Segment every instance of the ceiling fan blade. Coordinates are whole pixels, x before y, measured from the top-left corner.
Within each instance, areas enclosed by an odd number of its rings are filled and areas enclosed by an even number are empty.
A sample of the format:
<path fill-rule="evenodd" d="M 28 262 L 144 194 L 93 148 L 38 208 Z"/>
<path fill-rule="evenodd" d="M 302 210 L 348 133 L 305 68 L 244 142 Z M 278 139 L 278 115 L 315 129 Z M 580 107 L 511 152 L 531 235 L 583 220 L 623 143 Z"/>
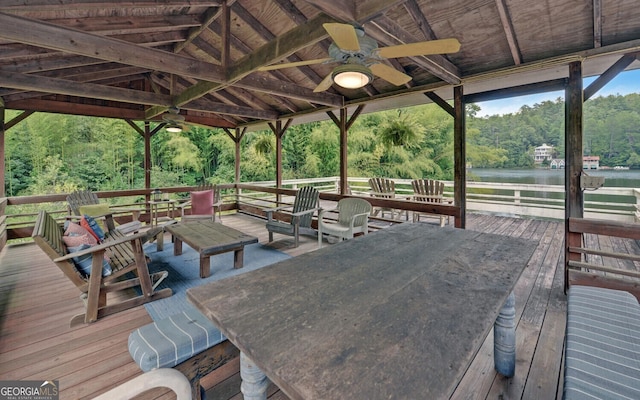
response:
<path fill-rule="evenodd" d="M 302 66 L 309 65 L 318 64 L 334 60 L 331 58 L 324 58 L 322 59 L 305 60 L 296 62 L 284 63 L 274 64 L 258 68 L 259 71 L 267 71 L 285 68 L 297 67 Z"/>
<path fill-rule="evenodd" d="M 325 91 L 330 88 L 333 83 L 331 76 L 331 74 L 328 74 L 313 91 L 314 92 L 316 93 Z"/>
<path fill-rule="evenodd" d="M 370 68 L 373 74 L 397 86 L 403 85 L 413 79 L 409 76 L 385 64 L 378 63 L 370 66 Z"/>
<path fill-rule="evenodd" d="M 339 23 L 325 23 L 323 26 L 338 47 L 343 50 L 350 51 L 359 51 L 360 47 L 355 29 L 352 25 Z"/>
<path fill-rule="evenodd" d="M 424 55 L 438 54 L 453 53 L 458 52 L 460 48 L 460 44 L 458 40 L 454 38 L 445 39 L 421 42 L 385 47 L 378 49 L 378 55 L 382 57 L 389 58 L 406 57 Z"/>

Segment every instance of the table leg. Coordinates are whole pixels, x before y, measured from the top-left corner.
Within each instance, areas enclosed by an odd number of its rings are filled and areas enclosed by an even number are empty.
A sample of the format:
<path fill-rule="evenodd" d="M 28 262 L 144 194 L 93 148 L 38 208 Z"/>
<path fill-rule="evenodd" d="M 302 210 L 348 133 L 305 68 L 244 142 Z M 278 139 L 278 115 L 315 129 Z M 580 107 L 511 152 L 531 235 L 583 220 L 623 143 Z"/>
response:
<path fill-rule="evenodd" d="M 243 267 L 243 261 L 244 247 L 234 251 L 234 269 L 238 269 Z"/>
<path fill-rule="evenodd" d="M 210 256 L 206 255 L 201 255 L 200 258 L 200 278 L 205 278 L 209 277 L 210 273 Z"/>
<path fill-rule="evenodd" d="M 174 256 L 181 255 L 182 253 L 182 240 L 176 237 L 173 237 L 174 251 Z"/>
<path fill-rule="evenodd" d="M 164 237 L 164 231 L 161 231 L 156 237 L 156 246 L 157 246 L 156 250 L 159 252 L 163 251 Z"/>
<path fill-rule="evenodd" d="M 511 292 L 501 310 L 494 325 L 494 362 L 496 371 L 506 377 L 513 377 L 515 372 L 516 348 L 515 304 L 515 294 Z"/>
<path fill-rule="evenodd" d="M 241 387 L 241 391 L 245 400 L 267 400 L 267 393 L 268 381 L 265 374 L 242 352 L 240 354 L 240 372 L 242 380 Z"/>

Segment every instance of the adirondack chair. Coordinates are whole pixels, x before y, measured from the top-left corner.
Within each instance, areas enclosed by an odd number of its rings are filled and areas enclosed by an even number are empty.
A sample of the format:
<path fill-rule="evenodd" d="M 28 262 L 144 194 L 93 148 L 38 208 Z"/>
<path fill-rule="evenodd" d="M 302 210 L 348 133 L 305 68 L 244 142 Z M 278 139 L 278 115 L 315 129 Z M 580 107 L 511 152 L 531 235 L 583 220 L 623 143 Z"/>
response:
<path fill-rule="evenodd" d="M 180 205 L 181 213 L 181 221 L 186 222 L 197 220 L 211 220 L 215 223 L 215 215 L 217 209 L 219 220 L 222 223 L 221 214 L 221 210 L 222 202 L 219 190 L 218 190 L 216 185 L 207 185 L 201 185 L 194 191 L 190 193 L 190 200 Z"/>
<path fill-rule="evenodd" d="M 444 184 L 443 182 L 435 180 L 424 179 L 412 180 L 412 185 L 414 193 L 412 200 L 414 201 L 435 204 L 440 204 L 443 202 Z M 418 222 L 421 216 L 426 217 L 432 217 L 439 218 L 441 227 L 445 226 L 445 218 L 448 224 L 449 222 L 449 216 L 438 214 L 423 213 L 417 212 L 413 212 L 413 222 Z"/>
<path fill-rule="evenodd" d="M 71 215 L 78 216 L 85 214 L 95 217 L 103 217 L 108 214 L 115 215 L 123 215 L 130 214 L 132 221 L 118 225 L 117 227 L 111 226 L 105 227 L 110 230 L 116 229 L 125 234 L 129 233 L 136 232 L 143 226 L 139 220 L 140 214 L 140 210 L 134 209 L 118 209 L 118 207 L 112 207 L 105 203 L 100 203 L 99 199 L 95 193 L 88 190 L 79 190 L 71 193 L 67 197 L 68 207 Z M 105 220 L 114 225 L 112 218 Z"/>
<path fill-rule="evenodd" d="M 70 254 L 63 239 L 64 227 L 45 211 L 39 211 L 32 235 L 34 241 L 78 288 L 81 292 L 81 299 L 85 302 L 86 312 L 73 317 L 70 324 L 72 327 L 80 323 L 92 323 L 105 316 L 155 300 L 171 296 L 173 291 L 168 288 L 156 291 L 156 287 L 168 274 L 164 270 L 150 275 L 142 248 L 142 244 L 153 235 L 156 235 L 160 228 L 127 236 L 115 229 L 107 231 L 104 242 Z M 140 286 L 141 291 L 140 295 L 107 305 L 107 293 Z M 72 258 L 81 258 L 87 255 L 92 256 L 89 276 L 79 270 Z M 124 279 L 124 275 L 129 272 L 137 274 L 134 278 Z M 110 275 L 105 276 L 104 267 L 109 267 Z M 106 252 L 108 261 L 104 257 Z"/>
<path fill-rule="evenodd" d="M 354 237 L 355 233 L 362 233 L 366 235 L 368 232 L 368 218 L 372 211 L 372 207 L 370 203 L 364 199 L 352 197 L 354 198 L 344 198 L 339 201 L 336 208 L 332 210 L 321 210 L 318 217 L 318 247 L 322 248 L 322 235 L 325 234 L 336 237 L 340 240 L 346 240 Z M 324 218 L 329 212 L 338 213 L 337 220 L 329 220 Z"/>
<path fill-rule="evenodd" d="M 266 209 L 267 222 L 266 227 L 269 233 L 269 242 L 273 242 L 273 232 L 290 236 L 294 236 L 295 248 L 299 246 L 299 235 L 309 235 L 316 236 L 316 231 L 311 226 L 313 215 L 315 211 L 319 211 L 319 192 L 314 188 L 310 186 L 306 186 L 301 188 L 297 191 L 293 206 L 284 206 Z M 276 219 L 276 211 L 281 216 L 280 220 Z M 282 211 L 290 209 L 292 210 L 283 215 Z"/>
<path fill-rule="evenodd" d="M 395 183 L 393 180 L 386 178 L 379 178 L 370 178 L 368 182 L 370 187 L 370 196 L 377 198 L 391 199 L 395 198 Z M 376 216 L 380 213 L 383 218 L 385 212 L 389 212 L 391 215 L 391 219 L 395 219 L 395 210 L 391 208 L 385 207 L 375 207 L 373 213 L 374 216 Z"/>

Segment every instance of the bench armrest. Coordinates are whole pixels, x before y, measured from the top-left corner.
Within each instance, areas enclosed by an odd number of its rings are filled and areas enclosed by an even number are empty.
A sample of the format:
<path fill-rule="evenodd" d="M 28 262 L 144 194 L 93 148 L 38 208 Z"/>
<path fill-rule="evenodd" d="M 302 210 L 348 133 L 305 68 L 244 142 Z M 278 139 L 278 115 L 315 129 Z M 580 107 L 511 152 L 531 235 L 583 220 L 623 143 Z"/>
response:
<path fill-rule="evenodd" d="M 114 240 L 110 240 L 106 242 L 91 247 L 87 249 L 72 253 L 67 254 L 61 257 L 58 257 L 52 261 L 57 262 L 68 260 L 80 256 L 88 254 L 92 254 L 98 252 L 104 251 L 107 249 L 116 245 L 128 242 L 133 242 L 137 240 L 141 240 L 145 241 L 152 235 L 153 231 L 149 229 L 149 231 L 139 233 L 127 236 L 122 237 Z"/>

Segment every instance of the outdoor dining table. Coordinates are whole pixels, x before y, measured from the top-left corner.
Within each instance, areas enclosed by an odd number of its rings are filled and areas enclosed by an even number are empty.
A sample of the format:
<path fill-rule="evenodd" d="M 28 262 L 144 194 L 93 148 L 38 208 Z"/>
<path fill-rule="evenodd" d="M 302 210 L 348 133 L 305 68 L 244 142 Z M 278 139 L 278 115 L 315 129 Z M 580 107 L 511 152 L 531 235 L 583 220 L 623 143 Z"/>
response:
<path fill-rule="evenodd" d="M 495 348 L 497 358 L 515 366 L 515 338 L 513 289 L 538 244 L 534 241 L 448 227 L 442 228 L 423 223 L 404 223 L 274 264 L 252 272 L 188 289 L 188 299 L 215 324 L 241 350 L 241 389 L 246 399 L 265 399 L 267 382 L 265 375 L 291 399 L 442 399 L 450 397 L 498 318 L 503 321 L 496 329 L 496 335 L 502 342 Z"/>

